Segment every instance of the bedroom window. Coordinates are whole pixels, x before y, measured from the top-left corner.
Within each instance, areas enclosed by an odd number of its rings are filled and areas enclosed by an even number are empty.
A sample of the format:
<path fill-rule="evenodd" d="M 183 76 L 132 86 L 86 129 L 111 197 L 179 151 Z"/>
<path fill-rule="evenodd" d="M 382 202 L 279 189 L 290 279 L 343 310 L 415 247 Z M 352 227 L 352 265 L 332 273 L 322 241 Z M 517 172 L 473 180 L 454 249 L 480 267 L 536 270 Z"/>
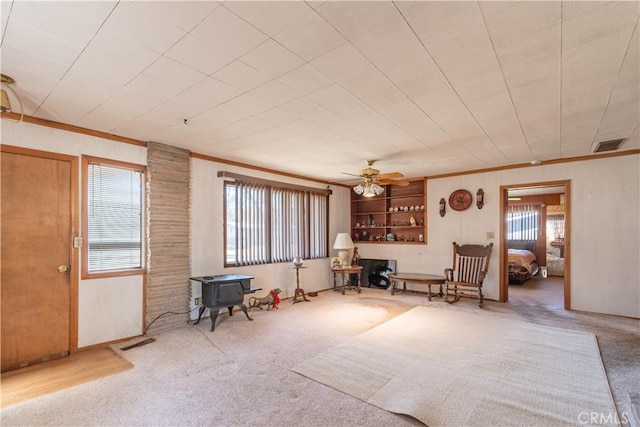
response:
<path fill-rule="evenodd" d="M 84 237 L 82 271 L 83 278 L 135 274 L 141 274 L 143 267 L 143 249 L 144 177 L 145 167 L 131 164 L 84 156 L 83 161 L 84 192 L 83 233 Z"/>
<path fill-rule="evenodd" d="M 225 231 L 225 267 L 284 262 L 288 262 L 298 255 L 306 259 L 328 257 L 328 196 L 324 190 L 292 186 L 269 181 L 237 179 L 233 182 L 228 181 L 224 183 Z"/>
<path fill-rule="evenodd" d="M 538 205 L 515 205 L 508 207 L 507 219 L 508 225 L 507 224 L 508 240 L 523 240 L 536 241 L 540 233 L 540 217 L 541 207 Z"/>

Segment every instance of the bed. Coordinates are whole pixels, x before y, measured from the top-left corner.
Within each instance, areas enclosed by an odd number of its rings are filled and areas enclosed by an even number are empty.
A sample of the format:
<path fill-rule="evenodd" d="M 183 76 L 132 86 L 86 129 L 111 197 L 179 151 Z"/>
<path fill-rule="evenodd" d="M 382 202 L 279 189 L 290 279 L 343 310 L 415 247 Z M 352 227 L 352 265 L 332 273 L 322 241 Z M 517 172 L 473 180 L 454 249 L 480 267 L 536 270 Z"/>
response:
<path fill-rule="evenodd" d="M 536 241 L 509 240 L 508 254 L 509 284 L 521 285 L 533 276 L 537 274 L 539 269 L 535 252 Z"/>

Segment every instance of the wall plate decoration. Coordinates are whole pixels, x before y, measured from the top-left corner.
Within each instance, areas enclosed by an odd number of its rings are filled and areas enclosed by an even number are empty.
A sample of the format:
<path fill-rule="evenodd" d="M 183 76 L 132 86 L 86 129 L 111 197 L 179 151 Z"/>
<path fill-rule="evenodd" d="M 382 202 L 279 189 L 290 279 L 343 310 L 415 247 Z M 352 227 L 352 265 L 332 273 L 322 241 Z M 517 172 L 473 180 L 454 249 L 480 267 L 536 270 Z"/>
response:
<path fill-rule="evenodd" d="M 449 204 L 452 209 L 456 211 L 463 211 L 469 208 L 472 203 L 472 196 L 470 192 L 464 189 L 460 189 L 451 193 L 449 200 Z"/>

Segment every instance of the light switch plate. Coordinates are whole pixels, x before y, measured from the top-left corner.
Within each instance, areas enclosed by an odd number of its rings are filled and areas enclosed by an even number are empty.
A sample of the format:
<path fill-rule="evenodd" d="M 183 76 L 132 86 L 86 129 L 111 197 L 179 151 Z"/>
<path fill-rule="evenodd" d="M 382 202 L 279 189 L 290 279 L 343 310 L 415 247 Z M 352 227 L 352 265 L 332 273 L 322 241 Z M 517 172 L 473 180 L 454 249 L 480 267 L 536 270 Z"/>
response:
<path fill-rule="evenodd" d="M 82 246 L 82 237 L 74 237 L 73 240 L 73 244 L 74 248 L 81 248 Z"/>
<path fill-rule="evenodd" d="M 492 239 L 496 236 L 494 236 L 494 232 L 487 232 L 486 234 L 486 238 L 488 239 Z"/>

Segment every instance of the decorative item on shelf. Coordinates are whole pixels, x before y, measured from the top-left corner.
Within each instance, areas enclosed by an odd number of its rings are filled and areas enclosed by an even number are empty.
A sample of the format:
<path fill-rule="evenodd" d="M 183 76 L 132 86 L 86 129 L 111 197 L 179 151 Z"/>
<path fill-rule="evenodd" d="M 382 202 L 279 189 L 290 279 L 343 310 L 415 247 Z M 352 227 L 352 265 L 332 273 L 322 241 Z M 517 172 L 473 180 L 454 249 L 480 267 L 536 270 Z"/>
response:
<path fill-rule="evenodd" d="M 416 221 L 415 217 L 411 216 L 409 221 L 411 226 L 416 226 Z"/>
<path fill-rule="evenodd" d="M 395 211 L 394 210 L 394 208 L 393 207 L 389 207 L 388 211 L 391 212 Z"/>
<path fill-rule="evenodd" d="M 472 202 L 472 196 L 470 192 L 464 189 L 460 189 L 451 193 L 449 200 L 449 204 L 452 209 L 458 211 L 463 211 L 469 208 Z"/>
<path fill-rule="evenodd" d="M 441 198 L 439 202 L 439 213 L 441 217 L 444 217 L 446 213 L 446 202 L 444 198 Z"/>
<path fill-rule="evenodd" d="M 301 256 L 298 255 L 294 257 L 293 264 L 296 267 L 300 267 L 302 266 L 304 261 Z"/>
<path fill-rule="evenodd" d="M 354 247 L 353 250 L 352 258 L 351 262 L 351 266 L 359 266 L 360 256 L 360 255 L 358 252 L 358 247 Z"/>
<path fill-rule="evenodd" d="M 394 207 L 393 210 L 393 212 L 398 212 L 398 207 Z"/>
<path fill-rule="evenodd" d="M 482 208 L 484 204 L 484 192 L 482 189 L 478 189 L 477 193 L 476 194 L 476 204 L 478 208 L 478 209 L 482 209 Z"/>
<path fill-rule="evenodd" d="M 424 238 L 423 234 L 419 234 L 418 239 L 419 242 L 424 242 Z"/>
<path fill-rule="evenodd" d="M 338 255 L 341 258 L 343 266 L 349 266 L 349 250 L 354 247 L 353 241 L 348 233 L 338 233 L 334 243 L 333 248 L 339 250 Z"/>
<path fill-rule="evenodd" d="M 388 233 L 386 237 L 386 240 L 389 241 L 395 241 L 395 235 L 392 233 Z"/>

